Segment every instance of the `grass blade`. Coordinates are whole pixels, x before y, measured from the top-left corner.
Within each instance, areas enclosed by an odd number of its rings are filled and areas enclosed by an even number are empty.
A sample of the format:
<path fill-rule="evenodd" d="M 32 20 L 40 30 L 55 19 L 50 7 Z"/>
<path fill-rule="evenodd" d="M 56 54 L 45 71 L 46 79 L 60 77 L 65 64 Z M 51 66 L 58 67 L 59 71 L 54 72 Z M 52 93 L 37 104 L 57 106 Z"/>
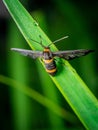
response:
<path fill-rule="evenodd" d="M 51 110 L 55 113 L 60 116 L 64 119 L 70 122 L 75 124 L 76 122 L 77 124 L 77 118 L 69 112 L 60 107 L 55 103 L 53 102 L 49 99 L 43 96 L 39 93 L 36 91 L 32 89 L 28 86 L 25 85 L 21 83 L 16 80 L 10 78 L 2 75 L 0 75 L 0 82 L 4 84 L 12 87 L 16 89 L 20 92 L 24 93 L 25 94 L 39 103 Z"/>

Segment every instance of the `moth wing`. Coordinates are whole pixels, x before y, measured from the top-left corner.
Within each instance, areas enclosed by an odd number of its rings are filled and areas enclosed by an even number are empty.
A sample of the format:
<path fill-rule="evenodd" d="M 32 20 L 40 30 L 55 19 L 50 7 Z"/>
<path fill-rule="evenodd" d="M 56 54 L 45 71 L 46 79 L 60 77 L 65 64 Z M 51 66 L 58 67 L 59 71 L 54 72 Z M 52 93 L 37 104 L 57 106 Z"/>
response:
<path fill-rule="evenodd" d="M 18 52 L 23 55 L 26 56 L 30 57 L 34 59 L 39 58 L 37 57 L 42 57 L 43 56 L 43 52 L 41 51 L 35 51 L 23 49 L 13 48 L 10 49 L 13 51 L 14 51 Z"/>
<path fill-rule="evenodd" d="M 87 55 L 89 53 L 95 51 L 93 50 L 89 50 L 82 49 L 78 50 L 73 50 L 63 51 L 53 52 L 52 56 L 53 54 L 53 57 L 57 56 L 58 57 L 63 58 L 67 60 L 71 60 L 75 58 L 76 58 Z"/>

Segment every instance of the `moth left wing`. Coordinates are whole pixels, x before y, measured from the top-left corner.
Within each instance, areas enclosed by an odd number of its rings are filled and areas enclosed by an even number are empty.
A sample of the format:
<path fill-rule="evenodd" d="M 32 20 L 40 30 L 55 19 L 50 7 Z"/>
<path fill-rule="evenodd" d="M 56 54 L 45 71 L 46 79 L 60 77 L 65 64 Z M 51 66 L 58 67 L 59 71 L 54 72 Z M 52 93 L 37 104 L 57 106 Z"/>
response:
<path fill-rule="evenodd" d="M 78 50 L 74 50 L 62 51 L 54 52 L 52 53 L 53 57 L 57 57 L 55 56 L 66 59 L 67 60 L 71 60 L 75 58 L 76 58 L 87 55 L 89 53 L 95 51 L 93 50 L 89 50 L 82 49 Z"/>
<path fill-rule="evenodd" d="M 39 57 L 42 58 L 43 54 L 43 52 L 41 51 L 35 51 L 23 49 L 13 48 L 10 49 L 13 51 L 14 51 L 18 52 L 23 55 L 26 56 L 30 57 L 34 59 Z"/>

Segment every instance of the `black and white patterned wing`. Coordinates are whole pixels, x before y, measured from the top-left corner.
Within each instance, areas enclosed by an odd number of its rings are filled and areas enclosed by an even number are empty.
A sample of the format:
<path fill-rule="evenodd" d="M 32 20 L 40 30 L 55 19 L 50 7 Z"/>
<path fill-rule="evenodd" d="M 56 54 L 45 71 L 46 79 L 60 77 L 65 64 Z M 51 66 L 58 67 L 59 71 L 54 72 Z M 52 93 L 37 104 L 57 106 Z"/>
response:
<path fill-rule="evenodd" d="M 88 54 L 91 52 L 95 51 L 93 50 L 89 50 L 81 49 L 79 50 L 74 50 L 62 51 L 54 52 L 52 53 L 53 57 L 57 56 L 58 57 L 63 58 L 67 60 L 71 60 L 75 58 L 76 58 L 87 55 Z"/>
<path fill-rule="evenodd" d="M 26 56 L 30 57 L 34 59 L 39 57 L 42 58 L 43 54 L 43 52 L 41 51 L 35 51 L 23 49 L 13 48 L 10 49 L 13 51 L 14 51 L 18 52 L 23 55 Z"/>

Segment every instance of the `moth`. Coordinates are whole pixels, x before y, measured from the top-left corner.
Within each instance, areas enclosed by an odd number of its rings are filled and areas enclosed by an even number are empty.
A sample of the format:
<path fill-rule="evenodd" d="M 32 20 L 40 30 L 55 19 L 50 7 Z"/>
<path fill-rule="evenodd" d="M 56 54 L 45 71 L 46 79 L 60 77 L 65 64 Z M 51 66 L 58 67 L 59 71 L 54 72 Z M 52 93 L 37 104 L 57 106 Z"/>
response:
<path fill-rule="evenodd" d="M 90 53 L 91 52 L 95 51 L 94 50 L 84 49 L 72 50 L 60 51 L 52 52 L 50 48 L 50 47 L 52 44 L 62 40 L 68 37 L 69 36 L 64 36 L 66 37 L 63 37 L 53 42 L 47 46 L 44 46 L 42 43 L 42 39 L 41 42 L 38 42 L 34 40 L 33 41 L 40 44 L 43 48 L 43 51 L 35 51 L 23 49 L 15 48 L 11 48 L 12 51 L 15 51 L 20 53 L 25 56 L 31 57 L 32 59 L 41 58 L 43 60 L 46 70 L 50 75 L 54 76 L 56 74 L 57 70 L 56 63 L 54 58 L 57 57 L 62 58 L 66 60 L 71 60 L 79 57 L 84 56 Z M 41 39 L 41 36 L 40 37 Z"/>

